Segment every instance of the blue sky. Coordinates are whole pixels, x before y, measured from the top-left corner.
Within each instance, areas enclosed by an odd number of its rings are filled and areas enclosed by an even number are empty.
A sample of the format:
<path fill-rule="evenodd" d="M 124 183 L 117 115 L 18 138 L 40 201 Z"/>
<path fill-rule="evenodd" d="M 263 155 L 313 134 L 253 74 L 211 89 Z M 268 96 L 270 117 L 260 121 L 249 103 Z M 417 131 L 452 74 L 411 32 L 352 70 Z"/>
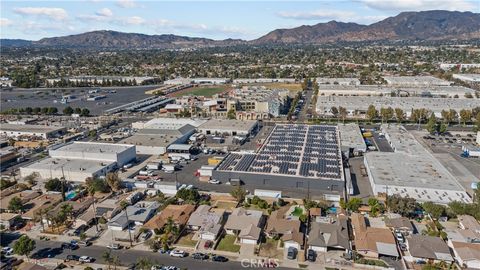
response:
<path fill-rule="evenodd" d="M 0 1 L 1 8 L 0 23 L 1 29 L 0 34 L 1 38 L 17 38 L 35 40 L 45 37 L 60 36 L 96 30 L 111 30 L 151 34 L 173 34 L 189 36 L 206 37 L 216 39 L 232 38 L 255 39 L 274 29 L 281 28 L 290 28 L 306 24 L 311 25 L 332 20 L 370 24 L 405 11 L 416 11 L 437 9 L 480 12 L 480 0 L 373 0 L 275 1 L 151 1 L 129 0 L 39 1 L 4 0 Z"/>

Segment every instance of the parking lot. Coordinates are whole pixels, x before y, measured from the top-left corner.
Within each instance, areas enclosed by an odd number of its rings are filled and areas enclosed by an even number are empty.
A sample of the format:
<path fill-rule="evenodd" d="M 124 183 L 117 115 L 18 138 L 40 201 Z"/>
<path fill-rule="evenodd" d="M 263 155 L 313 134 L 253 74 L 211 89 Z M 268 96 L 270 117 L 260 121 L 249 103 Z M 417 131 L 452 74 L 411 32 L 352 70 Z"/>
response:
<path fill-rule="evenodd" d="M 12 108 L 41 107 L 56 107 L 60 112 L 67 106 L 74 108 L 78 107 L 83 108 L 88 108 L 91 114 L 98 115 L 108 109 L 116 107 L 134 101 L 149 97 L 144 91 L 154 89 L 158 86 L 138 86 L 136 87 L 110 87 L 102 88 L 96 95 L 105 95 L 105 98 L 94 101 L 87 101 L 86 96 L 90 88 L 73 88 L 65 91 L 50 89 L 30 89 L 6 91 L 2 91 L 2 111 Z M 73 101 L 67 104 L 62 104 L 60 101 L 64 95 L 72 95 L 76 97 Z M 109 93 L 108 90 L 116 90 L 116 93 Z"/>
<path fill-rule="evenodd" d="M 473 136 L 474 135 L 468 136 L 469 133 L 465 133 L 461 135 L 457 133 L 459 135 L 448 134 L 444 136 L 437 136 L 429 135 L 425 132 L 417 131 L 411 132 L 417 139 L 421 143 L 436 157 L 449 172 L 453 174 L 459 183 L 466 189 L 468 193 L 472 194 L 473 190 L 471 187 L 471 183 L 480 181 L 479 177 L 480 175 L 480 158 L 470 158 L 462 157 L 462 145 L 472 144 Z"/>

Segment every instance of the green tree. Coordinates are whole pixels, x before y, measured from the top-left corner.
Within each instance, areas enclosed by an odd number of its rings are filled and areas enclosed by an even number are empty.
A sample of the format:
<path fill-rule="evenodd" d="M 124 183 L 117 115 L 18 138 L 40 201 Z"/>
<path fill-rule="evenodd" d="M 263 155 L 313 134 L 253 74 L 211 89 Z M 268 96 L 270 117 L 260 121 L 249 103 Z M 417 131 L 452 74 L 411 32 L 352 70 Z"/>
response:
<path fill-rule="evenodd" d="M 460 117 L 461 121 L 465 126 L 466 122 L 471 121 L 472 115 L 472 114 L 471 110 L 463 109 L 461 109 L 459 115 L 460 113 Z"/>
<path fill-rule="evenodd" d="M 236 199 L 238 203 L 239 203 L 243 202 L 245 198 L 247 193 L 246 192 L 242 187 L 238 186 L 235 188 L 234 188 L 230 191 L 230 195 Z"/>
<path fill-rule="evenodd" d="M 63 109 L 63 114 L 68 115 L 70 115 L 74 113 L 74 110 L 69 106 L 67 106 L 67 107 Z"/>
<path fill-rule="evenodd" d="M 34 250 L 36 246 L 36 242 L 32 239 L 30 239 L 27 235 L 23 235 L 14 243 L 13 248 L 13 252 L 16 254 L 28 257 L 30 253 Z"/>
<path fill-rule="evenodd" d="M 350 198 L 348 202 L 346 204 L 346 208 L 351 211 L 356 212 L 360 207 L 362 203 L 362 200 L 359 198 L 353 197 L 355 198 Z"/>
<path fill-rule="evenodd" d="M 122 185 L 122 182 L 119 177 L 117 172 L 110 172 L 106 174 L 105 180 L 108 185 L 113 191 L 117 191 L 121 189 Z"/>
<path fill-rule="evenodd" d="M 113 257 L 111 253 L 111 250 L 106 250 L 108 251 L 104 251 L 102 255 L 102 259 L 107 263 L 107 269 L 111 270 L 111 265 L 113 261 Z"/>
<path fill-rule="evenodd" d="M 417 206 L 416 200 L 412 198 L 405 198 L 396 194 L 394 195 L 388 196 L 387 201 L 387 206 L 388 208 L 391 212 L 400 214 L 403 216 L 408 216 L 416 210 Z"/>
<path fill-rule="evenodd" d="M 230 119 L 236 119 L 236 113 L 234 109 L 230 109 L 227 113 L 227 118 Z"/>
<path fill-rule="evenodd" d="M 376 217 L 379 213 L 383 213 L 384 209 L 384 207 L 382 203 L 378 201 L 378 199 L 372 197 L 368 199 L 368 204 L 370 207 L 370 212 L 373 217 Z"/>
<path fill-rule="evenodd" d="M 366 114 L 367 118 L 371 121 L 377 118 L 378 116 L 378 112 L 375 107 L 374 105 L 370 105 L 367 110 Z"/>
<path fill-rule="evenodd" d="M 437 123 L 436 118 L 434 114 L 435 113 L 432 113 L 427 123 L 426 128 L 429 133 L 432 134 L 438 131 Z"/>
<path fill-rule="evenodd" d="M 344 122 L 346 117 L 347 117 L 348 113 L 347 109 L 343 107 L 339 106 L 338 110 L 339 114 L 340 118 L 341 116 L 342 122 Z"/>
<path fill-rule="evenodd" d="M 421 205 L 424 210 L 428 213 L 436 220 L 442 216 L 443 216 L 446 214 L 446 210 L 445 206 L 437 204 L 430 202 L 426 202 Z"/>
<path fill-rule="evenodd" d="M 405 112 L 400 108 L 395 108 L 395 117 L 398 123 L 400 123 L 404 121 L 405 119 Z"/>
<path fill-rule="evenodd" d="M 338 117 L 339 111 L 337 108 L 338 107 L 332 106 L 330 112 L 331 110 L 331 112 L 335 118 Z"/>
<path fill-rule="evenodd" d="M 16 183 L 17 182 L 4 179 L 1 179 L 0 182 L 0 190 L 3 190 L 16 184 Z"/>
<path fill-rule="evenodd" d="M 22 201 L 18 196 L 17 198 L 16 196 L 9 200 L 8 208 L 10 211 L 19 212 L 23 211 L 24 206 Z"/>
<path fill-rule="evenodd" d="M 83 116 L 89 116 L 90 115 L 90 111 L 86 108 L 83 108 L 81 111 L 80 115 Z"/>
<path fill-rule="evenodd" d="M 45 189 L 48 191 L 52 191 L 61 192 L 66 189 L 65 183 L 59 179 L 58 178 L 55 178 L 51 179 L 46 182 L 45 183 Z"/>

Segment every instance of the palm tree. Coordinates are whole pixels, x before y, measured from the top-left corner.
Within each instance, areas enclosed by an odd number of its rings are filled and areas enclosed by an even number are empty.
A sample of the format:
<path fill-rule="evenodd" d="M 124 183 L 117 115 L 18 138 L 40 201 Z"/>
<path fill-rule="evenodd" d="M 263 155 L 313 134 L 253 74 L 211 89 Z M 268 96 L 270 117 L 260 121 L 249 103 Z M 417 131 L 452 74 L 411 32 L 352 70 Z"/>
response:
<path fill-rule="evenodd" d="M 108 267 L 109 270 L 110 270 L 110 268 L 113 258 L 111 254 L 111 251 L 109 250 L 107 251 L 105 251 L 102 255 L 103 260 L 107 263 Z"/>
<path fill-rule="evenodd" d="M 120 203 L 120 207 L 122 208 L 125 213 L 126 218 L 127 222 L 127 229 L 129 234 L 130 246 L 131 247 L 133 246 L 132 241 L 131 233 L 130 229 L 130 225 L 127 210 L 128 205 L 129 207 L 129 203 L 125 201 L 121 201 Z"/>
<path fill-rule="evenodd" d="M 113 256 L 112 259 L 112 263 L 114 267 L 114 270 L 118 269 L 117 268 L 117 265 L 118 267 L 121 263 L 121 262 L 118 256 Z"/>
<path fill-rule="evenodd" d="M 88 192 L 91 197 L 93 198 L 93 202 L 92 207 L 93 205 L 94 217 L 96 230 L 98 233 L 98 222 L 96 214 L 95 198 L 94 196 L 96 192 L 95 188 L 93 186 L 89 186 L 88 188 Z"/>

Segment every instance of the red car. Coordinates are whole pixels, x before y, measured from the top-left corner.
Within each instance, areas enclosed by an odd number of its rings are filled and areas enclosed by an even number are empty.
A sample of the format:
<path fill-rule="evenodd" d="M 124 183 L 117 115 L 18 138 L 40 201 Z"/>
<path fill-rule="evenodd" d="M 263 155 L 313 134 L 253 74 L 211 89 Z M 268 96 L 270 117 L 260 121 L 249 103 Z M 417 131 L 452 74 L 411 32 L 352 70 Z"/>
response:
<path fill-rule="evenodd" d="M 206 241 L 204 245 L 204 248 L 207 249 L 211 247 L 213 243 L 211 242 L 213 241 Z"/>

